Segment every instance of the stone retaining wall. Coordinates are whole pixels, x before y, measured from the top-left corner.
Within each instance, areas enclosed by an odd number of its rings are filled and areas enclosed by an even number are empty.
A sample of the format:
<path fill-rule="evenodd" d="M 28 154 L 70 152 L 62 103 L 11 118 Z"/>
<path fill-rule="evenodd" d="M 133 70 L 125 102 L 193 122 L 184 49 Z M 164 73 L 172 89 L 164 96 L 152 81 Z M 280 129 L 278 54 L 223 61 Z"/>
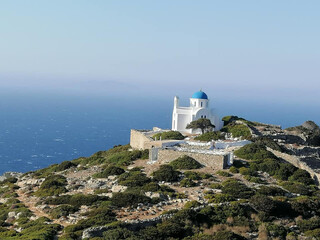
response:
<path fill-rule="evenodd" d="M 189 156 L 193 158 L 203 165 L 215 169 L 223 169 L 227 167 L 228 161 L 228 154 L 221 155 L 198 153 L 191 152 L 179 151 L 164 149 L 158 149 L 158 151 L 157 162 L 161 164 L 166 164 L 184 155 L 185 155 Z"/>
<path fill-rule="evenodd" d="M 133 149 L 136 149 L 141 150 L 145 149 L 145 144 L 151 142 L 150 138 L 149 138 L 143 134 L 143 132 L 137 130 L 131 129 L 130 136 L 130 144 Z"/>
<path fill-rule="evenodd" d="M 290 163 L 296 167 L 307 171 L 316 182 L 317 185 L 319 185 L 320 175 L 319 173 L 317 173 L 310 167 L 305 163 L 299 159 L 299 157 L 292 155 L 291 155 L 274 150 L 268 147 L 267 150 L 271 152 L 278 157 L 281 158 Z"/>

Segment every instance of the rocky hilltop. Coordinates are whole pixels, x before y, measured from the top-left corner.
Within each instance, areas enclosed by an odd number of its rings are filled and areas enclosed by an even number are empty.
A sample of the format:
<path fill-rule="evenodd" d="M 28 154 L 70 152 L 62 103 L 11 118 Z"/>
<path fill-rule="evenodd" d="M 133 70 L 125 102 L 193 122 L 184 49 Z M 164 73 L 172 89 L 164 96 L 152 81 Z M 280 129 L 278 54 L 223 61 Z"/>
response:
<path fill-rule="evenodd" d="M 279 126 L 254 122 L 234 116 L 224 117 L 224 126 L 220 132 L 211 132 L 198 136 L 188 136 L 189 140 L 194 142 L 227 141 L 231 139 L 250 139 L 250 144 L 229 149 L 235 155 L 232 166 L 219 170 L 206 166 L 189 156 L 182 156 L 165 164 L 155 162 L 149 163 L 149 150 L 133 150 L 130 145 L 118 146 L 108 150 L 98 152 L 89 157 L 83 157 L 53 165 L 37 171 L 21 174 L 7 174 L 0 183 L 0 239 L 6 240 L 21 239 L 30 240 L 61 239 L 66 240 L 89 239 L 99 240 L 110 239 L 153 239 L 217 240 L 242 239 L 320 239 L 320 192 L 318 188 L 320 163 L 320 129 L 314 122 L 308 121 L 300 126 L 284 129 Z M 180 133 L 167 133 L 182 138 Z"/>

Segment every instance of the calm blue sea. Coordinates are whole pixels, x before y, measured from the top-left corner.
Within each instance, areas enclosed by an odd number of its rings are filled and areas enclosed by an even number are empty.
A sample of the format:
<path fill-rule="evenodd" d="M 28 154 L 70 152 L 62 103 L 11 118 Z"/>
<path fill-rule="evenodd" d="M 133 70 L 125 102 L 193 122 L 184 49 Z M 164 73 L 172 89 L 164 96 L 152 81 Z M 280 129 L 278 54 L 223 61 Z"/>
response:
<path fill-rule="evenodd" d="M 0 174 L 7 171 L 14 171 L 25 172 L 45 167 L 51 164 L 73 159 L 83 156 L 88 156 L 100 150 L 106 150 L 116 145 L 129 143 L 130 128 L 147 129 L 157 126 L 168 129 L 171 125 L 172 99 L 163 99 L 141 98 L 128 99 L 109 97 L 79 96 L 64 96 L 51 94 L 47 95 L 39 93 L 26 95 L 18 94 L 2 94 L 0 105 Z M 275 105 L 271 103 L 231 102 L 222 99 L 216 103 L 220 110 L 218 112 L 221 116 L 233 114 L 254 120 L 269 123 L 280 124 L 285 127 L 301 124 L 304 120 L 312 119 L 319 123 L 320 114 L 311 107 L 298 106 Z"/>

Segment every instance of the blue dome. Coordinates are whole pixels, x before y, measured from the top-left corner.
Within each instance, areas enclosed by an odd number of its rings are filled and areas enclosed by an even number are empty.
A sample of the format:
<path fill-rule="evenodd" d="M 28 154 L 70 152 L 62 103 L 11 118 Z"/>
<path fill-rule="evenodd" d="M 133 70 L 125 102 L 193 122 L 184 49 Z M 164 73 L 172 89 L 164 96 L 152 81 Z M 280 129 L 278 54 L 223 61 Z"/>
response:
<path fill-rule="evenodd" d="M 204 92 L 200 90 L 201 91 L 195 92 L 192 96 L 192 98 L 201 99 L 208 99 L 207 94 L 206 96 L 206 92 L 205 94 Z"/>

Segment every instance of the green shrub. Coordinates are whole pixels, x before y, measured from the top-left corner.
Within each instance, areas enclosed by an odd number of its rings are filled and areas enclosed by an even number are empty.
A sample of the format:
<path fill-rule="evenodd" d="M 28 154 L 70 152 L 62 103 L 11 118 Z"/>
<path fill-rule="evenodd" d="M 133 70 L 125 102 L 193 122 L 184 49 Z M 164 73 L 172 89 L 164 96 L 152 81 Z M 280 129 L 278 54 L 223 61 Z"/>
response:
<path fill-rule="evenodd" d="M 190 179 L 186 178 L 184 178 L 184 179 L 180 181 L 180 186 L 183 187 L 193 187 L 197 185 L 195 182 Z"/>
<path fill-rule="evenodd" d="M 231 133 L 234 138 L 238 138 L 240 137 L 246 139 L 250 139 L 251 137 L 251 133 L 248 127 L 242 124 L 240 124 L 230 123 L 222 128 L 221 131 L 224 132 Z"/>
<path fill-rule="evenodd" d="M 243 167 L 242 166 L 239 170 L 240 174 L 244 175 L 255 176 L 256 174 L 256 172 L 249 168 Z"/>
<path fill-rule="evenodd" d="M 229 173 L 225 171 L 220 170 L 216 172 L 217 175 L 225 177 L 229 177 L 233 176 Z"/>
<path fill-rule="evenodd" d="M 123 166 L 127 166 L 131 164 L 133 160 L 142 159 L 148 159 L 149 155 L 149 151 L 147 150 L 140 151 L 140 150 L 129 151 L 130 147 L 130 145 L 126 145 L 122 146 L 120 145 L 106 151 L 100 151 L 87 158 L 79 158 L 75 160 L 72 161 L 73 163 L 79 165 L 77 164 L 85 165 L 87 164 L 92 165 L 107 164 L 111 164 L 115 165 L 119 167 Z"/>
<path fill-rule="evenodd" d="M 153 179 L 157 181 L 174 182 L 179 180 L 179 178 L 180 172 L 174 170 L 172 166 L 168 165 L 161 165 L 159 169 L 157 171 L 153 172 Z"/>
<path fill-rule="evenodd" d="M 210 188 L 215 189 L 221 189 L 222 187 L 223 186 L 219 183 L 212 183 L 211 185 L 210 183 Z"/>
<path fill-rule="evenodd" d="M 253 176 L 247 175 L 244 176 L 244 177 L 247 181 L 255 183 L 259 183 L 260 184 L 264 183 L 264 182 L 261 178 Z"/>
<path fill-rule="evenodd" d="M 217 240 L 244 240 L 245 238 L 230 231 L 225 230 L 221 230 L 219 231 L 214 234 L 214 238 L 212 239 Z"/>
<path fill-rule="evenodd" d="M 282 189 L 278 187 L 272 186 L 260 186 L 258 190 L 257 188 L 257 193 L 264 195 L 271 196 L 284 196 L 286 193 L 287 192 Z"/>
<path fill-rule="evenodd" d="M 42 196 L 46 196 L 59 195 L 59 194 L 67 192 L 66 188 L 64 187 L 67 185 L 67 181 L 65 177 L 61 175 L 52 175 L 48 177 L 47 177 L 41 185 L 39 189 L 35 194 L 40 197 Z"/>
<path fill-rule="evenodd" d="M 68 205 L 61 205 L 57 207 L 51 210 L 53 211 L 50 212 L 50 216 L 56 219 L 60 218 L 61 217 L 65 217 L 72 213 L 74 213 L 79 210 L 79 208 L 74 206 Z"/>
<path fill-rule="evenodd" d="M 320 202 L 319 198 L 315 197 L 303 196 L 299 196 L 291 201 L 291 206 L 293 210 L 298 214 L 296 215 L 301 215 L 304 217 L 311 217 L 316 214 L 317 215 L 319 216 L 320 214 Z"/>
<path fill-rule="evenodd" d="M 109 198 L 105 196 L 92 195 L 76 194 L 74 195 L 64 195 L 55 197 L 47 198 L 45 201 L 46 204 L 55 205 L 66 204 L 71 205 L 76 207 L 80 207 L 82 205 L 91 206 L 95 204 L 100 202 L 109 200 Z"/>
<path fill-rule="evenodd" d="M 197 172 L 189 171 L 185 171 L 187 172 L 184 172 L 185 177 L 192 180 L 200 180 L 202 179 L 199 173 Z"/>
<path fill-rule="evenodd" d="M 311 185 L 309 184 L 314 184 L 314 180 L 311 177 L 309 173 L 305 170 L 301 169 L 297 169 L 293 174 L 293 175 L 289 177 L 289 181 L 301 182 L 300 183 Z"/>
<path fill-rule="evenodd" d="M 270 159 L 266 159 L 262 161 L 255 161 L 250 163 L 250 169 L 252 169 L 254 171 L 261 171 L 266 172 L 271 175 L 273 176 L 274 175 L 277 173 L 280 167 L 280 164 L 278 160 L 276 159 L 272 159 L 272 158 Z"/>
<path fill-rule="evenodd" d="M 237 169 L 235 166 L 231 166 L 229 170 L 231 173 L 239 173 L 238 167 Z"/>
<path fill-rule="evenodd" d="M 316 228 L 318 229 L 310 230 L 305 232 L 305 235 L 311 239 L 320 239 L 320 228 Z"/>
<path fill-rule="evenodd" d="M 301 183 L 295 182 L 284 182 L 280 185 L 290 192 L 303 195 L 307 195 L 310 194 L 311 190 L 310 187 L 305 185 Z"/>
<path fill-rule="evenodd" d="M 116 175 L 120 175 L 126 171 L 122 168 L 114 166 L 110 166 L 108 167 L 101 172 L 99 173 L 94 174 L 93 176 L 97 178 L 106 178 L 110 176 Z"/>
<path fill-rule="evenodd" d="M 92 210 L 87 214 L 87 219 L 83 219 L 81 220 L 76 224 L 65 227 L 65 233 L 64 237 L 68 239 L 81 239 L 82 233 L 83 230 L 90 227 L 101 226 L 103 226 L 111 223 L 116 221 L 115 214 L 108 208 L 99 207 Z"/>
<path fill-rule="evenodd" d="M 227 194 L 228 194 L 234 198 L 250 198 L 254 193 L 254 191 L 246 186 L 246 185 L 234 179 L 228 179 L 222 183 L 222 193 Z"/>
<path fill-rule="evenodd" d="M 76 167 L 77 165 L 72 162 L 68 161 L 65 161 L 55 167 L 54 170 L 55 172 L 62 171 L 63 171 L 72 167 Z"/>
<path fill-rule="evenodd" d="M 212 175 L 210 174 L 198 172 L 191 171 L 188 171 L 184 172 L 185 177 L 190 179 L 193 180 L 197 180 L 208 179 L 212 177 Z"/>
<path fill-rule="evenodd" d="M 139 203 L 147 203 L 151 202 L 151 199 L 148 197 L 144 195 L 134 193 L 126 192 L 120 192 L 118 193 L 113 193 L 113 197 L 112 195 L 111 201 L 114 206 L 120 207 L 124 207 L 135 206 Z"/>
<path fill-rule="evenodd" d="M 190 201 L 185 204 L 184 207 L 185 208 L 193 208 L 201 206 L 201 202 L 200 204 L 199 202 L 194 200 L 195 201 Z"/>
<path fill-rule="evenodd" d="M 274 224 L 267 224 L 267 231 L 268 231 L 270 236 L 274 239 L 286 239 L 287 233 L 287 232 L 286 228 L 280 225 Z"/>
<path fill-rule="evenodd" d="M 161 138 L 161 140 L 183 140 L 185 137 L 178 131 L 168 131 L 166 132 L 158 133 L 152 136 L 154 137 L 151 138 L 155 139 L 160 140 L 160 136 Z"/>
<path fill-rule="evenodd" d="M 234 197 L 228 194 L 214 194 L 212 199 L 208 201 L 211 203 L 211 202 L 216 203 L 224 203 L 232 201 L 236 200 L 235 199 Z"/>
<path fill-rule="evenodd" d="M 145 175 L 145 174 L 140 171 L 132 171 L 132 170 L 130 171 L 125 173 L 119 176 L 118 180 L 120 185 L 128 186 L 129 187 L 133 187 L 142 186 L 150 182 L 152 180 Z"/>
<path fill-rule="evenodd" d="M 251 205 L 255 210 L 263 212 L 268 215 L 268 216 L 272 214 L 273 211 L 275 210 L 276 206 L 274 202 L 270 197 L 263 195 L 253 195 L 255 196 L 251 197 L 250 202 Z"/>
<path fill-rule="evenodd" d="M 237 116 L 226 116 L 222 118 L 223 123 L 224 121 L 224 126 L 228 125 L 229 124 L 238 120 L 239 120 L 245 123 L 250 126 L 254 126 L 258 124 L 255 122 L 249 121 L 243 118 L 241 118 Z"/>
<path fill-rule="evenodd" d="M 273 159 L 277 159 L 277 158 L 274 154 L 267 150 L 266 149 L 264 145 L 259 144 L 255 143 L 250 143 L 252 144 L 248 144 L 235 151 L 235 155 L 238 157 L 248 160 L 258 160 Z"/>
<path fill-rule="evenodd" d="M 212 132 L 207 132 L 198 136 L 194 138 L 196 140 L 209 142 L 209 141 L 222 139 L 223 140 L 225 139 L 224 135 L 219 131 L 216 131 Z"/>
<path fill-rule="evenodd" d="M 113 229 L 107 231 L 103 233 L 103 240 L 117 240 L 128 239 L 132 239 L 134 240 L 136 238 L 130 238 L 134 236 L 135 236 L 134 232 L 130 231 L 129 230 L 125 228 L 119 228 L 121 227 Z"/>
<path fill-rule="evenodd" d="M 184 155 L 171 162 L 170 163 L 169 165 L 176 169 L 198 169 L 202 167 L 202 165 L 197 161 L 193 158 L 189 156 L 185 155 Z"/>
<path fill-rule="evenodd" d="M 306 231 L 313 230 L 317 228 L 320 228 L 320 218 L 318 216 L 305 220 L 301 220 L 297 222 L 297 226 L 299 227 L 300 231 L 304 232 Z"/>
<path fill-rule="evenodd" d="M 297 169 L 296 167 L 291 164 L 287 163 L 282 163 L 281 162 L 280 167 L 277 171 L 276 170 L 275 177 L 281 180 L 288 180 L 288 179 Z"/>

